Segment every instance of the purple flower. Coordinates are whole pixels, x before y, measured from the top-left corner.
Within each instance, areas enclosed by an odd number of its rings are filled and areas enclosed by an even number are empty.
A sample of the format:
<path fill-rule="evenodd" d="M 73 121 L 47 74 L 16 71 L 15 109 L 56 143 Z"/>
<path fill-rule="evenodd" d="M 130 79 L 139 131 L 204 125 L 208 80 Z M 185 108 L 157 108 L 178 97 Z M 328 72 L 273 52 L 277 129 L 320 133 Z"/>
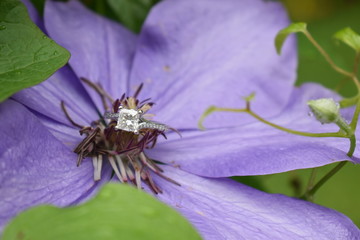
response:
<path fill-rule="evenodd" d="M 93 182 L 93 167 L 91 161 L 85 159 L 80 167 L 76 167 L 76 155 L 72 149 L 84 139 L 69 122 L 60 107 L 61 100 L 65 102 L 69 113 L 76 122 L 86 125 L 99 118 L 96 107 L 101 108 L 101 101 L 94 91 L 79 81 L 81 76 L 99 83 L 114 97 L 120 97 L 123 92 L 130 94 L 143 82 L 145 86 L 140 96 L 145 99 L 150 97 L 155 104 L 152 109 L 156 120 L 178 129 L 184 137 L 180 138 L 174 133 L 168 133 L 168 140 L 159 141 L 155 148 L 145 153 L 152 158 L 168 164 L 162 167 L 165 175 L 179 182 L 182 186 L 177 186 L 154 174 L 153 179 L 164 192 L 156 197 L 178 210 L 194 225 L 205 239 L 355 239 L 360 237 L 359 229 L 346 217 L 332 210 L 307 202 L 279 195 L 267 194 L 222 177 L 274 173 L 300 168 L 320 166 L 338 160 L 350 159 L 346 156 L 346 144 L 322 141 L 289 135 L 262 125 L 247 116 L 238 116 L 224 113 L 211 116 L 206 123 L 211 129 L 204 132 L 197 130 L 197 122 L 204 109 L 213 104 L 237 107 L 241 104 L 241 97 L 256 91 L 257 98 L 252 107 L 254 111 L 281 124 L 290 124 L 294 127 L 318 128 L 317 121 L 303 117 L 306 106 L 305 101 L 314 97 L 332 94 L 313 84 L 292 91 L 296 65 L 294 40 L 287 42 L 281 57 L 277 56 L 273 44 L 275 33 L 288 24 L 284 11 L 278 3 L 257 0 L 189 1 L 168 0 L 160 3 L 152 11 L 146 22 L 140 35 L 136 36 L 117 24 L 94 14 L 75 1 L 64 3 L 47 2 L 45 13 L 45 27 L 50 36 L 71 52 L 70 67 L 64 67 L 44 83 L 16 94 L 13 98 L 0 105 L 0 132 L 5 139 L 1 141 L 0 170 L 0 223 L 2 227 L 19 212 L 29 207 L 44 203 L 65 206 L 79 203 L 93 195 L 104 182 L 110 180 L 111 169 L 106 162 L 99 182 Z"/>

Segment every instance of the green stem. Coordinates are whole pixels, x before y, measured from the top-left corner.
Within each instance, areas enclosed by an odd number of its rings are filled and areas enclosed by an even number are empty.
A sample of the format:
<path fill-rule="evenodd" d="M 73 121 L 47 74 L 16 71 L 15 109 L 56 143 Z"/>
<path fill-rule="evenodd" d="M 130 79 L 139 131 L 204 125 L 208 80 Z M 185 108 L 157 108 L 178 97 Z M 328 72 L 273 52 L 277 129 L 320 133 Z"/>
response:
<path fill-rule="evenodd" d="M 290 133 L 296 135 L 311 137 L 332 137 L 347 138 L 348 136 L 342 132 L 340 131 L 336 132 L 324 133 L 314 133 L 298 131 L 283 127 L 276 124 L 270 122 L 261 117 L 247 108 L 243 109 L 223 108 L 218 107 L 214 106 L 210 106 L 201 117 L 199 121 L 198 125 L 200 129 L 205 129 L 203 125 L 203 122 L 206 117 L 212 113 L 217 111 L 224 112 L 234 112 L 238 113 L 240 112 L 247 113 L 252 116 L 259 121 L 265 124 L 282 131 Z"/>
<path fill-rule="evenodd" d="M 351 127 L 344 118 L 341 115 L 337 118 L 339 119 L 336 119 L 334 123 L 339 126 L 340 129 L 346 133 L 346 137 L 349 138 L 353 135 L 354 135 L 354 132 Z"/>
<path fill-rule="evenodd" d="M 353 72 L 349 72 L 337 66 L 331 58 L 326 52 L 318 43 L 307 30 L 303 32 L 305 33 L 304 34 L 308 39 L 317 49 L 321 54 L 334 70 L 343 75 L 348 77 L 353 80 L 354 83 L 359 91 L 360 91 L 360 84 L 358 80 L 357 81 L 356 76 Z"/>
<path fill-rule="evenodd" d="M 344 119 L 340 118 L 336 124 L 342 129 L 337 132 L 327 133 L 315 133 L 303 132 L 294 130 L 277 125 L 266 120 L 250 110 L 250 108 L 247 103 L 248 107 L 244 109 L 222 108 L 212 106 L 206 110 L 199 120 L 199 127 L 203 129 L 203 122 L 206 117 L 212 113 L 216 111 L 229 112 L 240 112 L 247 113 L 261 122 L 272 127 L 282 131 L 297 135 L 311 137 L 332 137 L 349 138 L 350 142 L 350 146 L 349 150 L 347 154 L 351 158 L 356 148 L 356 138 L 352 130 L 349 126 Z M 309 182 L 308 188 L 312 188 L 306 191 L 302 198 L 307 200 L 311 199 L 318 189 L 345 165 L 346 161 L 341 162 L 334 168 L 322 178 L 320 179 L 318 183 L 311 187 L 316 176 L 312 176 Z M 358 117 L 360 110 L 360 99 L 357 107 L 358 110 L 356 112 Z M 316 174 L 313 171 L 312 175 Z"/>
<path fill-rule="evenodd" d="M 353 75 L 352 73 L 345 70 L 339 67 L 335 64 L 331 58 L 326 52 L 318 43 L 312 36 L 308 31 L 303 32 L 308 39 L 317 49 L 321 54 L 334 70 L 343 75 L 350 77 L 354 76 Z"/>
<path fill-rule="evenodd" d="M 205 118 L 214 112 L 218 111 L 231 112 L 239 113 L 240 112 L 246 112 L 249 110 L 245 109 L 241 109 L 223 108 L 219 108 L 215 106 L 211 106 L 207 109 L 206 109 L 202 116 L 200 118 L 198 122 L 198 125 L 199 129 L 204 130 L 205 130 L 205 126 L 204 128 L 203 123 L 205 119 Z"/>
<path fill-rule="evenodd" d="M 302 199 L 310 200 L 314 197 L 313 196 L 322 185 L 324 184 L 334 175 L 348 162 L 346 161 L 342 161 L 331 170 L 322 178 L 321 178 L 317 184 L 309 189 L 309 187 L 303 196 Z M 356 144 L 356 139 L 355 135 L 353 135 L 349 138 L 350 140 L 350 148 L 347 154 L 350 157 L 352 157 L 355 150 Z"/>
<path fill-rule="evenodd" d="M 360 98 L 360 95 L 359 94 L 353 97 L 347 98 L 343 98 L 343 99 L 339 101 L 340 107 L 340 108 L 344 108 L 356 105 L 358 102 Z"/>
<path fill-rule="evenodd" d="M 346 138 L 346 136 L 341 132 L 321 133 L 314 133 L 298 131 L 283 127 L 276 124 L 270 122 L 264 119 L 258 115 L 251 111 L 247 111 L 248 115 L 249 114 L 261 122 L 268 125 L 280 130 L 283 131 L 293 134 L 302 136 L 313 137 L 335 137 Z"/>
<path fill-rule="evenodd" d="M 348 162 L 346 161 L 342 161 L 337 165 L 322 178 L 317 183 L 317 184 L 304 194 L 304 198 L 306 199 L 310 197 L 311 198 L 324 183 L 325 183 L 334 175 Z"/>
<path fill-rule="evenodd" d="M 360 109 L 360 97 L 359 97 L 357 102 L 354 114 L 350 124 L 350 126 L 353 132 L 357 131 L 356 130 L 359 117 Z"/>
<path fill-rule="evenodd" d="M 347 154 L 349 157 L 352 157 L 354 153 L 356 146 L 356 139 L 355 135 L 353 135 L 349 138 L 350 142 L 350 148 Z"/>
<path fill-rule="evenodd" d="M 315 183 L 317 169 L 315 168 L 313 168 L 311 172 L 311 173 L 307 186 L 306 190 L 306 194 L 304 196 L 306 200 L 313 202 L 313 196 L 309 196 L 307 193 L 311 190 L 314 185 L 314 181 Z"/>

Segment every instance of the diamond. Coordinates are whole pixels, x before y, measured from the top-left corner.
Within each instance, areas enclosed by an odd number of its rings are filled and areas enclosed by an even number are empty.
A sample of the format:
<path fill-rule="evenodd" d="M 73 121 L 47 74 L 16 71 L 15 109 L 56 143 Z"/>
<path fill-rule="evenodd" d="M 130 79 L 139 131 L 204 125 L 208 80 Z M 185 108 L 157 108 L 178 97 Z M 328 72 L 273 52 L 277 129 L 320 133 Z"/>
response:
<path fill-rule="evenodd" d="M 121 108 L 120 109 L 117 124 L 116 129 L 121 130 L 137 133 L 139 129 L 140 114 L 138 110 Z"/>

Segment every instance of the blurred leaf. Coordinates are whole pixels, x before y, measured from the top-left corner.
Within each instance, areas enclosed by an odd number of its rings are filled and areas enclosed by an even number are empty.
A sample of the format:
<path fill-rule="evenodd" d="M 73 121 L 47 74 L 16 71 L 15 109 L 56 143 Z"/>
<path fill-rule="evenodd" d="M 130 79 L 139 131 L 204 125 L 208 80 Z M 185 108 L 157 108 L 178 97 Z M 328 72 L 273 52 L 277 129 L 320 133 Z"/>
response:
<path fill-rule="evenodd" d="M 50 77 L 56 70 L 66 64 L 70 56 L 69 52 L 47 37 L 29 18 L 26 7 L 18 0 L 1 0 L 0 3 L 0 91 L 0 101 L 2 101 L 21 89 L 29 87 L 39 83 Z"/>
<path fill-rule="evenodd" d="M 338 39 L 346 44 L 352 48 L 357 52 L 360 52 L 360 35 L 353 31 L 351 28 L 347 27 L 347 28 L 341 30 L 336 33 L 334 37 L 337 39 Z"/>
<path fill-rule="evenodd" d="M 289 34 L 293 33 L 304 32 L 306 31 L 306 23 L 298 22 L 300 23 L 293 23 L 291 24 L 287 27 L 283 29 L 276 35 L 275 42 L 276 49 L 279 55 L 281 53 L 281 49 L 283 45 L 284 41 L 285 41 Z"/>
<path fill-rule="evenodd" d="M 159 0 L 106 0 L 114 12 L 118 20 L 125 26 L 129 29 L 136 33 L 140 32 L 142 26 L 150 10 Z"/>
<path fill-rule="evenodd" d="M 61 209 L 51 206 L 39 206 L 26 211 L 17 216 L 4 231 L 3 240 L 17 239 L 28 240 L 32 239 L 41 240 L 99 240 L 128 239 L 143 239 L 166 240 L 201 239 L 197 233 L 193 228 L 179 213 L 140 190 L 124 184 L 107 184 L 95 198 L 80 206 L 70 207 Z"/>

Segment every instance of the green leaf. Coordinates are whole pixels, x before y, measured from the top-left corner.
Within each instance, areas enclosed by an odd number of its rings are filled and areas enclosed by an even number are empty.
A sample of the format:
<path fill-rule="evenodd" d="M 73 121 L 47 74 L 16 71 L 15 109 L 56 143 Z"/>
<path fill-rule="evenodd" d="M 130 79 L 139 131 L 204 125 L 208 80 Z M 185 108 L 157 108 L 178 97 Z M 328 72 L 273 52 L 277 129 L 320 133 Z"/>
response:
<path fill-rule="evenodd" d="M 288 35 L 292 33 L 305 32 L 307 27 L 306 23 L 300 22 L 298 23 L 293 23 L 291 24 L 287 27 L 283 29 L 276 35 L 275 42 L 276 49 L 278 54 L 282 53 L 281 52 L 281 49 L 283 45 L 284 42 L 288 36 Z"/>
<path fill-rule="evenodd" d="M 29 18 L 26 7 L 18 0 L 1 0 L 0 3 L 0 90 L 0 101 L 2 101 L 21 89 L 29 87 L 39 83 L 50 77 L 56 70 L 66 64 L 70 56 L 69 52 L 47 37 Z"/>
<path fill-rule="evenodd" d="M 346 28 L 341 30 L 337 32 L 334 36 L 337 39 L 343 42 L 355 50 L 355 51 L 359 53 L 360 51 L 360 35 L 358 34 L 350 28 L 348 27 Z"/>
<path fill-rule="evenodd" d="M 190 224 L 177 212 L 144 192 L 133 187 L 123 184 L 116 184 L 112 183 L 104 186 L 96 197 L 83 205 L 60 209 L 52 206 L 39 206 L 26 211 L 17 216 L 4 231 L 3 240 L 17 239 L 28 240 L 32 239 L 41 240 L 96 240 L 133 239 L 175 240 L 192 239 L 201 239 L 200 237 Z"/>
<path fill-rule="evenodd" d="M 106 0 L 114 12 L 119 21 L 125 26 L 136 33 L 140 32 L 142 26 L 150 10 L 159 0 Z"/>

